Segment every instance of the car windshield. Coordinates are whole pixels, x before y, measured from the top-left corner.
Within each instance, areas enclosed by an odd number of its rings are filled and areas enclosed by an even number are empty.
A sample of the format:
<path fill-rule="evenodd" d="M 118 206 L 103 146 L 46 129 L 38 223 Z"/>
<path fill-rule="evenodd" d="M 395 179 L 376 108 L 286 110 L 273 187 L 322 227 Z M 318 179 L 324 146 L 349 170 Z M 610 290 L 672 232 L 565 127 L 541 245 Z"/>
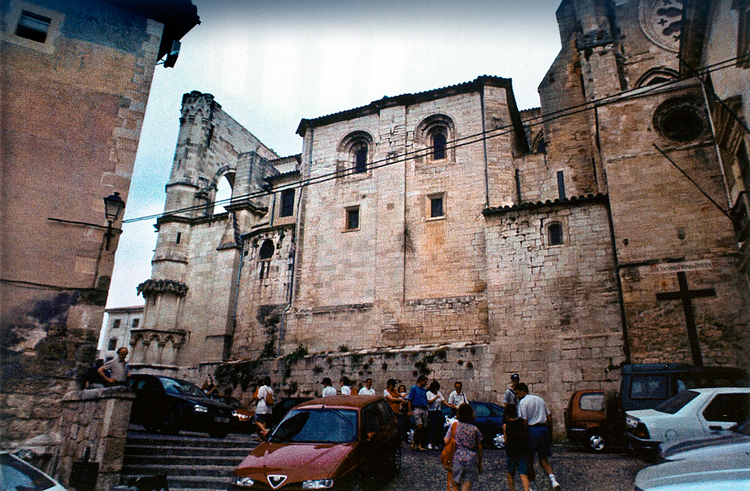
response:
<path fill-rule="evenodd" d="M 322 408 L 320 409 L 300 409 L 290 411 L 284 419 L 274 430 L 269 438 L 269 442 L 324 443 L 346 443 L 354 441 L 357 436 L 357 410 Z"/>
<path fill-rule="evenodd" d="M 0 454 L 0 488 L 4 490 L 24 490 L 39 491 L 49 489 L 55 486 L 55 483 L 31 466 L 14 458 L 8 454 Z"/>
<path fill-rule="evenodd" d="M 172 395 L 196 397 L 207 398 L 205 393 L 193 383 L 185 381 L 163 377 L 158 377 L 163 386 L 166 393 Z"/>
<path fill-rule="evenodd" d="M 698 392 L 690 390 L 686 390 L 667 400 L 655 408 L 656 411 L 671 414 L 675 414 L 692 400 L 700 394 Z"/>
<path fill-rule="evenodd" d="M 215 399 L 236 409 L 243 408 L 244 410 L 244 406 L 240 403 L 240 401 L 236 399 L 231 397 L 221 396 L 216 396 Z"/>

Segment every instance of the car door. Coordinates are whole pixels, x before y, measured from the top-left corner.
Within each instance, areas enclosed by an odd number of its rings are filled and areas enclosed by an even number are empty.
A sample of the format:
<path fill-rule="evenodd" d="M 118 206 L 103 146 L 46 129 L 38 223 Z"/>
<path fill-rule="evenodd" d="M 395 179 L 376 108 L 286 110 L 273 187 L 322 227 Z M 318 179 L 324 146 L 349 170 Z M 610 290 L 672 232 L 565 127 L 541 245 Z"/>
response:
<path fill-rule="evenodd" d="M 716 434 L 728 429 L 734 425 L 742 422 L 750 416 L 750 393 L 717 393 L 703 409 L 700 414 L 699 418 L 704 435 Z"/>
<path fill-rule="evenodd" d="M 484 438 L 491 438 L 499 431 L 500 427 L 499 418 L 488 404 L 475 402 L 471 404 L 474 410 L 476 418 L 473 424 L 479 428 L 482 433 Z"/>

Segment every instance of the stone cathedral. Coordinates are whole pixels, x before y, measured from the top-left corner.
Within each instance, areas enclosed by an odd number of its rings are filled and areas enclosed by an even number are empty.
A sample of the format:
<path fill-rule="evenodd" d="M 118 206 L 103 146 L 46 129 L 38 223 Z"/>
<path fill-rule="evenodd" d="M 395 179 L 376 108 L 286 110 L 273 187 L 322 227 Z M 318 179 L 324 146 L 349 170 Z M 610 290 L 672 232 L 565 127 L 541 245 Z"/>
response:
<path fill-rule="evenodd" d="M 742 130 L 742 97 L 718 105 L 712 82 L 729 72 L 690 72 L 704 67 L 711 23 L 730 19 L 749 2 L 660 0 L 563 0 L 557 12 L 562 49 L 539 86 L 541 108 L 517 108 L 510 79 L 486 76 L 454 86 L 384 98 L 361 107 L 299 122 L 300 154 L 280 157 L 235 121 L 210 94 L 192 92 L 183 97 L 179 133 L 163 216 L 157 220 L 158 237 L 151 278 L 138 286 L 146 301 L 143 326 L 132 333 L 132 362 L 135 369 L 188 374 L 197 380 L 211 373 L 226 389 L 246 398 L 261 371 L 289 393 L 315 394 L 323 376 L 373 377 L 377 387 L 393 376 L 409 386 L 420 372 L 448 386 L 460 378 L 472 398 L 497 401 L 514 371 L 550 403 L 559 420 L 570 393 L 577 388 L 615 387 L 622 363 L 661 362 L 748 366 L 749 303 L 744 229 L 747 225 L 747 132 Z M 216 192 L 226 182 L 232 187 L 232 201 L 216 203 Z M 736 26 L 735 49 L 748 49 Z"/>

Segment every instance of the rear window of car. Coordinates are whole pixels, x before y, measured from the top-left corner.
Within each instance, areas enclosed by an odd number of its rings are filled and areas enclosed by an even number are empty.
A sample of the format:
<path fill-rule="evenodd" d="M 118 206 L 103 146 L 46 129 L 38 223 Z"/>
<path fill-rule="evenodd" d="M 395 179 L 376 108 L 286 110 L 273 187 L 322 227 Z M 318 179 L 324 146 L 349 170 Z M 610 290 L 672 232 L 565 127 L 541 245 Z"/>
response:
<path fill-rule="evenodd" d="M 346 443 L 353 442 L 357 437 L 357 411 L 353 409 L 319 408 L 292 409 L 273 431 L 268 441 L 279 443 L 283 442 L 306 443 Z"/>
<path fill-rule="evenodd" d="M 582 394 L 579 401 L 579 406 L 581 410 L 590 411 L 604 411 L 605 407 L 604 406 L 604 393 L 603 392 L 599 393 Z"/>
<path fill-rule="evenodd" d="M 631 380 L 630 391 L 630 398 L 642 400 L 655 399 L 666 399 L 668 394 L 667 375 L 643 375 L 641 376 L 633 376 Z"/>
<path fill-rule="evenodd" d="M 42 490 L 54 487 L 55 483 L 50 480 L 44 475 L 31 466 L 14 458 L 7 454 L 0 454 L 0 485 L 2 485 L 2 489 L 13 490 Z"/>
<path fill-rule="evenodd" d="M 655 410 L 663 413 L 674 414 L 676 413 L 691 401 L 699 395 L 699 393 L 691 390 L 686 390 L 673 397 L 656 407 Z"/>

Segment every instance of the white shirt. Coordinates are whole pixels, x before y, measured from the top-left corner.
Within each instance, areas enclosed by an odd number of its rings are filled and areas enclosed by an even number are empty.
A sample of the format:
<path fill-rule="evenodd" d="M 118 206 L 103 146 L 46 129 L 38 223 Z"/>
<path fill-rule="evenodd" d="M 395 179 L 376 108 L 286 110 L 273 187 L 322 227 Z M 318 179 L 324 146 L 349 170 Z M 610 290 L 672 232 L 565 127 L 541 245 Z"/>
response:
<path fill-rule="evenodd" d="M 269 414 L 272 412 L 272 408 L 265 402 L 266 397 L 269 393 L 272 395 L 274 394 L 273 390 L 270 386 L 263 385 L 258 391 L 258 400 L 256 404 L 256 414 Z"/>
<path fill-rule="evenodd" d="M 349 386 L 343 385 L 341 388 L 341 394 L 344 395 L 351 395 L 351 389 Z"/>
<path fill-rule="evenodd" d="M 365 388 L 367 387 L 362 387 L 364 388 L 360 389 L 358 394 L 361 395 L 369 395 L 371 396 L 376 394 L 376 393 L 375 389 L 370 388 L 370 389 Z"/>
<path fill-rule="evenodd" d="M 542 398 L 534 395 L 527 395 L 518 402 L 518 417 L 527 421 L 527 424 L 530 426 L 547 423 L 547 417 L 550 413 L 550 412 Z"/>
<path fill-rule="evenodd" d="M 433 411 L 440 410 L 441 406 L 441 402 L 445 400 L 441 392 L 439 390 L 436 394 L 429 391 L 428 390 L 426 394 L 428 402 L 428 410 Z M 438 396 L 432 403 L 429 403 L 430 400 Z"/>
<path fill-rule="evenodd" d="M 323 389 L 322 393 L 322 397 L 326 397 L 335 396 L 337 395 L 337 392 L 335 388 L 331 386 L 328 386 Z"/>
<path fill-rule="evenodd" d="M 468 399 L 463 391 L 459 395 L 454 389 L 449 396 L 448 403 L 453 406 L 457 407 L 464 403 L 469 403 Z"/>

